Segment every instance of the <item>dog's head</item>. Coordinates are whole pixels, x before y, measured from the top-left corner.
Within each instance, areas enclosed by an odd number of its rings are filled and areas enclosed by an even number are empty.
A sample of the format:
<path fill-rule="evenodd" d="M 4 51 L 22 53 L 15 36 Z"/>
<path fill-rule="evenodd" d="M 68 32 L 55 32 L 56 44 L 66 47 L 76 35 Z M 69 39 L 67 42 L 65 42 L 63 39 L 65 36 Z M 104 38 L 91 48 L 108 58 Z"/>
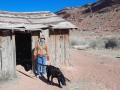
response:
<path fill-rule="evenodd" d="M 62 85 L 66 86 L 66 82 L 65 78 L 63 74 L 62 74 L 60 75 L 59 75 L 58 79 L 59 79 Z"/>

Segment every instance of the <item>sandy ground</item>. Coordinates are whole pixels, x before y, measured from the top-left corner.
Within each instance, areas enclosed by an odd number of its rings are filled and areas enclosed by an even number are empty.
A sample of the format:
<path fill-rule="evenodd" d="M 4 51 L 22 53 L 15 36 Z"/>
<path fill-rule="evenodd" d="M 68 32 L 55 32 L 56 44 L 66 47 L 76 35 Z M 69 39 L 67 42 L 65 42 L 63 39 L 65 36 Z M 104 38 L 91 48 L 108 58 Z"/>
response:
<path fill-rule="evenodd" d="M 103 56 L 101 54 L 97 54 L 93 53 L 83 50 L 78 50 L 72 49 L 71 52 L 71 66 L 63 66 L 61 69 L 65 75 L 65 76 L 71 80 L 71 82 L 67 82 L 67 86 L 64 86 L 62 89 L 57 86 L 57 81 L 56 79 L 52 80 L 55 82 L 55 85 L 53 86 L 47 84 L 46 81 L 46 80 L 39 79 L 34 77 L 31 78 L 17 71 L 19 78 L 16 80 L 3 85 L 0 85 L 0 90 L 120 90 L 120 59 L 118 58 L 112 58 L 112 54 L 111 57 Z M 31 76 L 35 76 L 30 72 L 25 72 L 22 66 L 17 66 L 17 70 L 18 68 L 20 72 L 21 71 Z"/>

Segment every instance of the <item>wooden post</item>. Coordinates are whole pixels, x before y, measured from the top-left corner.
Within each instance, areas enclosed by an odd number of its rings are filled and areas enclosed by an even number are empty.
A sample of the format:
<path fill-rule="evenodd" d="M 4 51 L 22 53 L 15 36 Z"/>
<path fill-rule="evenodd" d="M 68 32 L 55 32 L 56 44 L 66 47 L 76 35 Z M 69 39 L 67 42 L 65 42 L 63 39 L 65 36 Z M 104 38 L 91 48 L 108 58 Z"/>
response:
<path fill-rule="evenodd" d="M 2 50 L 1 52 L 2 48 L 2 36 L 0 36 L 0 71 L 2 68 Z"/>
<path fill-rule="evenodd" d="M 55 43 L 56 39 L 55 40 L 56 36 L 55 38 L 55 32 L 53 28 L 52 31 L 51 29 L 49 33 L 50 37 L 50 41 L 51 45 L 49 50 L 50 52 L 50 56 L 51 62 L 52 64 L 56 64 L 55 60 L 56 58 L 56 41 Z"/>
<path fill-rule="evenodd" d="M 34 59 L 33 52 L 34 54 L 35 43 L 34 36 L 31 35 L 31 54 L 32 58 L 31 56 L 32 60 L 32 70 L 34 73 Z"/>
<path fill-rule="evenodd" d="M 15 38 L 15 34 L 12 34 L 12 47 L 11 45 L 13 52 L 13 54 L 12 54 L 14 66 L 13 69 L 14 67 L 14 74 L 16 77 L 16 47 Z"/>
<path fill-rule="evenodd" d="M 32 60 L 32 70 L 34 74 L 35 71 L 35 63 L 33 55 L 35 46 L 37 42 L 40 37 L 40 32 L 32 32 L 31 35 L 31 54 L 32 58 L 31 56 Z"/>
<path fill-rule="evenodd" d="M 66 51 L 66 58 L 67 62 L 65 63 L 69 64 L 70 58 L 70 48 L 69 35 L 69 29 L 68 29 L 66 37 L 66 48 L 67 46 Z"/>
<path fill-rule="evenodd" d="M 61 50 L 61 62 L 60 60 L 61 64 L 64 64 L 64 59 L 65 61 L 64 57 L 65 53 L 64 50 L 65 52 L 64 47 L 64 36 L 63 32 L 65 31 L 61 30 L 61 34 L 60 38 L 61 42 L 61 48 L 60 46 Z"/>
<path fill-rule="evenodd" d="M 10 30 L 8 31 L 6 30 L 2 32 L 2 40 L 0 42 L 2 42 L 0 46 L 2 47 L 0 51 L 1 51 L 0 58 L 1 56 L 1 66 L 0 77 L 1 81 L 4 80 L 10 79 L 15 77 L 16 73 L 16 57 L 15 44 L 15 40 L 12 36 L 12 34 Z"/>
<path fill-rule="evenodd" d="M 69 39 L 69 29 L 64 31 L 65 32 L 64 35 L 64 61 L 65 59 L 64 63 L 67 64 L 69 63 L 70 57 L 70 52 L 69 48 L 70 50 Z"/>

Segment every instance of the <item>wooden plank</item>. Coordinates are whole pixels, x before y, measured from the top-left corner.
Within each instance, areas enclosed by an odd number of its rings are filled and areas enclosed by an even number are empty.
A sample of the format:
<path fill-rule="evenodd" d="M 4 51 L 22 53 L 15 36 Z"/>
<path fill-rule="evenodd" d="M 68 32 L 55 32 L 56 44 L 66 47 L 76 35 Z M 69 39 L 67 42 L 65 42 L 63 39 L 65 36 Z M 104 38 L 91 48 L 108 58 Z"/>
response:
<path fill-rule="evenodd" d="M 51 64 L 55 64 L 55 60 L 56 56 L 55 51 L 55 36 L 54 35 L 50 35 L 51 48 L 49 49 L 50 51 L 50 60 Z"/>
<path fill-rule="evenodd" d="M 61 54 L 60 45 L 60 35 L 55 35 L 56 37 L 56 52 L 55 50 L 56 56 L 56 65 L 58 65 L 60 61 L 60 52 Z"/>
<path fill-rule="evenodd" d="M 0 71 L 2 67 L 2 50 L 1 52 L 2 48 L 2 36 L 0 36 Z"/>
<path fill-rule="evenodd" d="M 12 79 L 16 74 L 16 56 L 15 43 L 15 34 L 14 36 L 11 30 L 10 32 L 10 36 L 8 36 L 8 41 L 9 45 L 8 49 L 9 47 L 9 57 L 10 67 L 9 65 L 10 71 L 9 70 L 11 77 Z"/>
<path fill-rule="evenodd" d="M 5 37 L 7 38 L 7 58 L 8 58 L 8 63 L 10 64 L 7 67 L 9 67 L 7 68 L 11 76 L 13 76 L 13 69 L 15 69 L 13 68 L 12 50 L 11 49 L 12 49 L 12 45 L 11 45 L 11 39 L 10 39 L 10 36 Z M 10 31 L 7 31 L 10 32 Z M 10 33 L 9 34 L 10 34 Z M 8 68 L 9 68 L 9 69 Z"/>
<path fill-rule="evenodd" d="M 9 68 L 10 62 L 9 64 L 8 52 L 9 54 L 8 49 L 9 51 L 8 47 L 8 43 L 7 36 L 9 32 L 7 31 L 5 32 L 3 32 L 2 41 L 2 63 L 1 74 L 1 78 L 4 79 L 8 79 L 10 77 Z"/>
<path fill-rule="evenodd" d="M 60 43 L 59 47 L 59 51 L 61 52 L 59 52 L 60 56 L 59 60 L 59 64 L 63 64 L 64 62 L 64 30 L 59 30 L 60 33 L 59 38 Z"/>
<path fill-rule="evenodd" d="M 60 46 L 61 50 L 61 58 L 60 61 L 62 65 L 64 62 L 64 35 L 62 34 L 60 38 L 61 42 L 61 48 Z"/>
<path fill-rule="evenodd" d="M 52 35 L 52 52 L 53 50 L 52 55 L 53 59 L 52 57 L 53 63 L 54 65 L 55 63 L 55 54 L 56 56 L 55 51 L 55 37 L 56 36 Z"/>
<path fill-rule="evenodd" d="M 12 35 L 12 47 L 13 55 L 12 53 L 13 61 L 13 68 L 14 76 L 16 76 L 16 48 L 15 39 L 15 35 Z"/>
<path fill-rule="evenodd" d="M 32 71 L 35 72 L 35 68 L 34 55 L 34 51 L 35 45 L 37 41 L 35 40 L 35 36 L 32 35 L 31 38 L 31 50 L 32 62 Z"/>
<path fill-rule="evenodd" d="M 8 64 L 9 66 L 8 60 L 8 56 L 7 58 L 8 55 L 7 48 L 8 50 L 7 46 L 8 48 L 7 43 L 7 36 L 4 35 L 2 38 L 2 70 L 5 71 L 6 74 L 7 68 Z M 5 33 L 4 32 L 4 34 L 5 34 Z"/>
<path fill-rule="evenodd" d="M 36 32 L 32 32 L 31 35 L 31 50 L 32 62 L 32 71 L 35 72 L 35 62 L 33 56 L 34 58 L 34 53 L 33 55 L 35 47 L 37 44 L 38 40 L 40 37 L 40 32 L 38 31 Z"/>
<path fill-rule="evenodd" d="M 0 49 L 0 71 L 2 67 L 2 53 Z"/>
<path fill-rule="evenodd" d="M 30 78 L 34 79 L 35 76 L 32 76 L 26 73 L 19 70 L 17 70 L 18 72 Z"/>
<path fill-rule="evenodd" d="M 51 48 L 49 49 L 50 53 L 50 63 L 54 65 L 55 63 L 55 37 L 52 33 L 55 31 L 50 29 L 49 31 L 50 41 L 49 43 L 51 43 Z"/>
<path fill-rule="evenodd" d="M 62 64 L 63 64 L 68 61 L 65 60 L 69 60 L 69 53 L 70 55 L 69 50 L 69 30 L 65 29 L 66 30 L 62 30 L 58 29 L 59 30 L 51 30 L 50 32 L 50 36 L 52 40 L 51 42 L 52 44 L 52 55 L 54 61 L 53 60 L 54 64 L 59 64 L 57 63 Z M 55 54 L 55 57 L 53 57 L 54 56 Z"/>
<path fill-rule="evenodd" d="M 70 52 L 69 48 L 70 50 L 69 40 L 69 31 L 65 31 L 68 32 L 68 34 L 64 35 L 65 39 L 65 43 L 64 41 L 65 45 L 65 63 L 68 64 L 70 59 Z"/>
<path fill-rule="evenodd" d="M 15 75 L 14 74 L 14 70 L 16 67 L 16 62 L 14 65 L 14 59 L 13 55 L 15 55 L 13 52 L 13 45 L 12 38 L 13 40 L 12 35 L 10 31 L 5 31 L 7 32 L 3 32 L 2 41 L 2 51 L 1 49 L 2 55 L 2 61 L 1 65 L 2 63 L 1 71 L 1 75 L 2 79 L 9 79 L 14 77 Z"/>

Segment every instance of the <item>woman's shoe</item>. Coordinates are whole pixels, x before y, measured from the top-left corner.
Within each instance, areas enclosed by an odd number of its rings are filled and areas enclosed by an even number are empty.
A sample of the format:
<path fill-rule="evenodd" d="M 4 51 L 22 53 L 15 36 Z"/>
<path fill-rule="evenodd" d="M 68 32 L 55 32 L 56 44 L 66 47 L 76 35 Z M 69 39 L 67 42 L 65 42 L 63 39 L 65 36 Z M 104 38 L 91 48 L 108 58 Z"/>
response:
<path fill-rule="evenodd" d="M 39 78 L 40 75 L 36 75 L 36 78 Z"/>

